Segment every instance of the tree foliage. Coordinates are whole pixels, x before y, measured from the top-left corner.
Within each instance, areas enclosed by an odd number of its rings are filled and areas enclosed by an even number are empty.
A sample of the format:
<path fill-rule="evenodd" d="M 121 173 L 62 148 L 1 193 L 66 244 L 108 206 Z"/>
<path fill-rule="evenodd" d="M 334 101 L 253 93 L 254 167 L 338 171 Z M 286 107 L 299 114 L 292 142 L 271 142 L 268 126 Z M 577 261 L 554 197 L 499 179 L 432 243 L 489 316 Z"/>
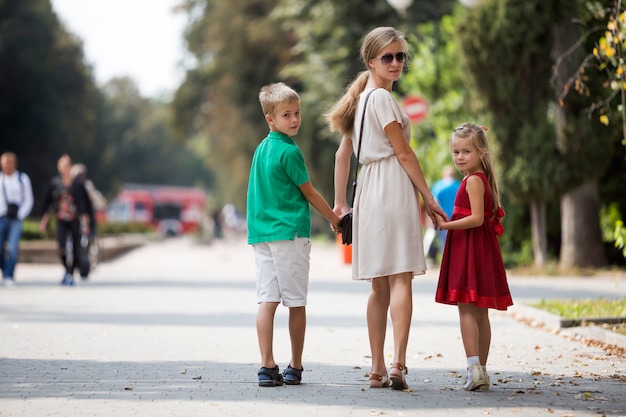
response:
<path fill-rule="evenodd" d="M 56 163 L 59 156 L 67 152 L 75 162 L 85 163 L 91 179 L 108 197 L 112 197 L 121 183 L 131 181 L 173 184 L 212 186 L 212 176 L 202 159 L 198 157 L 192 143 L 183 145 L 174 141 L 170 126 L 170 112 L 167 104 L 142 98 L 132 80 L 126 79 L 115 80 L 100 89 L 96 86 L 91 68 L 86 64 L 81 41 L 65 29 L 54 13 L 49 0 L 1 0 L 0 5 L 0 120 L 1 151 L 11 151 L 17 153 L 20 169 L 28 173 L 32 180 L 36 204 L 33 215 L 39 215 L 39 205 L 50 178 L 57 174 Z"/>
<path fill-rule="evenodd" d="M 603 218 L 605 240 L 609 242 L 614 241 L 618 248 L 623 240 L 623 229 L 618 225 L 626 216 L 626 197 L 623 192 L 623 185 L 626 180 L 626 90 L 626 19 L 621 0 L 600 0 L 583 3 L 581 20 L 584 31 L 573 49 L 585 57 L 563 86 L 560 97 L 561 101 L 576 95 L 573 91 L 577 92 L 579 96 L 590 97 L 585 110 L 591 120 L 598 121 L 608 127 L 612 121 L 621 120 L 621 132 L 614 128 L 608 128 L 609 140 L 605 157 L 609 164 L 608 168 L 600 180 L 600 189 L 605 213 L 612 211 L 618 215 L 606 216 L 610 222 Z"/>
<path fill-rule="evenodd" d="M 552 27 L 556 17 L 556 10 L 552 2 L 515 0 L 509 1 L 486 0 L 481 7 L 470 10 L 464 15 L 459 25 L 459 38 L 464 61 L 473 76 L 471 82 L 485 100 L 487 106 L 493 117 L 492 121 L 493 133 L 499 145 L 500 152 L 498 158 L 503 169 L 501 175 L 502 188 L 509 191 L 509 198 L 519 203 L 529 202 L 533 199 L 554 200 L 565 185 L 564 170 L 558 150 L 550 108 L 554 95 L 549 82 L 552 71 L 551 45 L 554 41 L 552 35 Z M 520 25 L 519 22 L 533 22 L 533 25 Z"/>
<path fill-rule="evenodd" d="M 84 153 L 93 143 L 96 123 L 97 93 L 90 68 L 85 66 L 81 42 L 62 28 L 48 0 L 2 0 L 0 4 L 0 85 L 0 135 L 3 149 L 13 151 L 18 155 L 19 167 L 29 173 L 32 179 L 35 195 L 43 195 L 49 176 L 56 171 L 56 157 L 70 149 Z"/>
<path fill-rule="evenodd" d="M 378 0 L 334 2 L 329 0 L 248 0 L 234 3 L 223 0 L 188 0 L 181 6 L 193 18 L 187 32 L 188 47 L 196 59 L 196 66 L 190 70 L 174 101 L 177 133 L 181 138 L 201 133 L 209 144 L 209 159 L 220 175 L 218 182 L 224 202 L 234 201 L 243 209 L 249 165 L 254 148 L 266 133 L 267 127 L 260 113 L 257 96 L 260 86 L 275 81 L 285 81 L 301 93 L 303 122 L 297 141 L 305 156 L 313 182 L 326 197 L 332 195 L 333 156 L 339 139 L 329 133 L 324 115 L 346 86 L 363 67 L 359 59 L 359 48 L 363 36 L 375 26 L 392 25 L 401 21 L 396 11 L 384 1 Z M 433 18 L 433 8 L 427 0 L 418 0 L 409 12 L 412 20 Z M 440 3 L 449 8 L 453 1 L 447 0 Z"/>
<path fill-rule="evenodd" d="M 281 77 L 280 72 L 287 62 L 298 58 L 292 55 L 291 47 L 294 43 L 293 32 L 284 28 L 280 20 L 268 18 L 279 2 L 278 0 L 244 0 L 236 2 L 221 0 L 192 0 L 183 2 L 182 8 L 193 18 L 187 32 L 188 46 L 196 61 L 196 68 L 190 69 L 183 84 L 176 93 L 173 104 L 175 113 L 174 121 L 178 137 L 182 139 L 190 135 L 201 135 L 207 142 L 206 158 L 216 173 L 219 198 L 224 202 L 233 202 L 240 208 L 245 207 L 246 189 L 250 163 L 255 147 L 266 134 L 268 130 L 258 102 L 258 92 L 263 85 L 278 81 L 284 81 L 300 91 L 297 80 Z"/>
<path fill-rule="evenodd" d="M 90 175 L 97 184 L 102 184 L 103 190 L 112 197 L 124 182 L 132 182 L 177 185 L 192 185 L 208 189 L 213 185 L 213 174 L 206 166 L 201 156 L 197 155 L 192 146 L 192 141 L 184 144 L 176 142 L 170 128 L 170 109 L 167 104 L 146 99 L 141 96 L 135 83 L 130 78 L 116 78 L 103 85 L 97 144 L 90 155 L 94 158 Z"/>

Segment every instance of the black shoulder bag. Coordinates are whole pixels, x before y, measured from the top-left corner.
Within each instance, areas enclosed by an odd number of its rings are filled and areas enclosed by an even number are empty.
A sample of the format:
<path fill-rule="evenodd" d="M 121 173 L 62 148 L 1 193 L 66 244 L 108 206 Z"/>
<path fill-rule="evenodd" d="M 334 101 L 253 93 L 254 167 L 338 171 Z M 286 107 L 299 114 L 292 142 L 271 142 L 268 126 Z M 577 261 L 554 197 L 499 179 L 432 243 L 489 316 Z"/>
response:
<path fill-rule="evenodd" d="M 364 103 L 357 148 L 356 161 L 354 172 L 354 179 L 352 185 L 352 195 L 350 207 L 353 208 L 356 191 L 359 160 L 361 148 L 365 114 L 367 102 L 370 95 L 374 90 L 373 89 L 367 93 Z M 338 224 L 341 229 L 342 239 L 342 243 L 349 246 L 352 242 L 352 220 L 353 214 L 352 209 L 343 216 Z"/>

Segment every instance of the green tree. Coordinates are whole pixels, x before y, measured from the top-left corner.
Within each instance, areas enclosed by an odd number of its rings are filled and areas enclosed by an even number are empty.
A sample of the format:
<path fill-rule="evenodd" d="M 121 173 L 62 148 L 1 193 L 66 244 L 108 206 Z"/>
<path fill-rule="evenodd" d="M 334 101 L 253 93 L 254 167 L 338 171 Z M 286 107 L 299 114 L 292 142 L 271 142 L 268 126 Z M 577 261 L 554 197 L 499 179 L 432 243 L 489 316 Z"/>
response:
<path fill-rule="evenodd" d="M 180 139 L 202 135 L 208 143 L 208 158 L 220 176 L 218 187 L 224 201 L 236 201 L 242 206 L 252 152 L 267 129 L 259 109 L 257 94 L 262 85 L 275 81 L 285 81 L 302 94 L 303 123 L 298 138 L 314 183 L 327 196 L 332 195 L 333 156 L 339 140 L 330 134 L 323 116 L 357 73 L 363 69 L 358 57 L 361 39 L 372 27 L 433 18 L 435 11 L 427 0 L 416 1 L 409 12 L 410 19 L 400 18 L 395 10 L 384 1 L 277 0 L 230 2 L 219 0 L 188 0 L 181 7 L 193 18 L 187 32 L 188 46 L 197 63 L 188 73 L 174 100 L 177 135 Z M 441 4 L 449 8 L 455 1 L 445 0 Z"/>
<path fill-rule="evenodd" d="M 534 258 L 537 264 L 541 265 L 546 261 L 547 249 L 546 211 L 548 202 L 553 201 L 564 188 L 563 167 L 557 147 L 551 114 L 553 94 L 549 81 L 551 76 L 552 64 L 550 45 L 554 42 L 552 35 L 552 27 L 556 17 L 556 5 L 539 0 L 508 0 L 504 1 L 486 0 L 478 8 L 463 10 L 458 29 L 459 40 L 464 62 L 472 76 L 470 82 L 484 99 L 492 116 L 493 135 L 498 142 L 501 185 L 510 200 L 517 204 L 528 204 L 530 208 Z M 532 24 L 520 24 L 520 22 L 532 22 Z"/>
<path fill-rule="evenodd" d="M 412 35 L 418 22 L 436 21 L 451 10 L 454 1 L 448 0 L 433 2 L 422 0 L 414 1 L 406 14 L 400 15 L 385 1 L 377 0 L 360 1 L 354 0 L 337 1 L 325 0 L 291 0 L 275 11 L 297 35 L 297 42 L 293 48 L 303 58 L 289 63 L 282 72 L 286 76 L 295 77 L 301 81 L 303 88 L 302 98 L 303 106 L 303 127 L 299 136 L 314 139 L 307 140 L 303 150 L 312 171 L 312 178 L 326 196 L 333 196 L 333 177 L 334 155 L 340 138 L 330 133 L 324 115 L 341 95 L 349 82 L 361 71 L 365 69 L 359 57 L 359 50 L 363 37 L 375 26 L 396 26 L 406 31 L 411 43 L 416 40 Z M 407 92 L 403 82 L 395 85 L 400 96 Z"/>
<path fill-rule="evenodd" d="M 560 265 L 564 268 L 584 266 L 598 267 L 606 264 L 606 252 L 603 244 L 599 218 L 600 208 L 600 200 L 598 182 L 606 171 L 611 159 L 611 133 L 596 120 L 589 118 L 587 109 L 591 103 L 595 102 L 602 89 L 598 71 L 591 69 L 587 73 L 589 89 L 589 95 L 570 95 L 561 100 L 555 111 L 555 127 L 557 135 L 557 146 L 566 164 L 568 186 L 561 198 L 561 240 Z M 559 95 L 568 79 L 584 61 L 586 53 L 579 41 L 583 32 L 577 21 L 589 20 L 582 2 L 565 2 L 560 9 L 560 18 L 554 26 L 555 39 L 554 48 L 554 55 L 560 58 L 555 67 L 554 76 L 557 95 Z M 586 41 L 593 42 L 593 36 Z"/>
<path fill-rule="evenodd" d="M 234 2 L 223 0 L 191 0 L 183 2 L 182 7 L 192 18 L 187 31 L 188 48 L 197 61 L 195 67 L 189 70 L 183 83 L 176 93 L 173 103 L 176 132 L 179 140 L 200 135 L 206 140 L 206 158 L 216 174 L 218 198 L 223 202 L 232 202 L 241 209 L 245 207 L 246 191 L 250 164 L 255 147 L 268 131 L 258 100 L 258 92 L 263 85 L 278 81 L 285 81 L 297 90 L 301 90 L 297 80 L 280 76 L 280 72 L 287 62 L 298 58 L 291 49 L 294 43 L 293 31 L 284 28 L 281 20 L 272 18 L 271 13 L 280 2 L 276 0 L 246 0 Z"/>
<path fill-rule="evenodd" d="M 428 115 L 424 121 L 414 124 L 412 132 L 414 146 L 419 157 L 428 162 L 422 165 L 425 176 L 431 183 L 440 178 L 443 167 L 452 163 L 448 139 L 454 128 L 464 121 L 473 121 L 479 124 L 489 125 L 488 114 L 475 105 L 470 98 L 470 92 L 462 74 L 462 68 L 458 61 L 459 52 L 455 34 L 457 17 L 450 15 L 444 15 L 437 29 L 434 23 L 418 24 L 416 34 L 408 36 L 414 48 L 407 72 L 400 80 L 401 90 L 409 94 L 425 98 L 429 105 Z M 434 34 L 439 30 L 439 40 Z"/>
<path fill-rule="evenodd" d="M 618 223 L 623 219 L 626 208 L 626 199 L 623 194 L 623 184 L 626 179 L 626 171 L 624 163 L 626 159 L 626 42 L 626 15 L 623 10 L 621 1 L 604 0 L 604 1 L 585 2 L 581 20 L 585 29 L 572 51 L 585 57 L 569 78 L 565 79 L 569 74 L 563 72 L 560 99 L 571 98 L 574 91 L 583 96 L 592 96 L 590 105 L 585 109 L 589 116 L 606 126 L 620 119 L 622 128 L 620 133 L 615 129 L 614 141 L 621 143 L 621 147 L 614 146 L 613 157 L 607 173 L 600 181 L 600 196 L 607 196 L 604 203 L 605 211 L 616 206 L 618 215 L 604 228 L 610 228 L 611 232 L 605 240 L 610 242 L 614 241 L 618 248 L 625 237 Z M 572 52 L 568 51 L 559 57 L 559 60 L 568 58 Z M 589 78 L 589 71 L 600 74 Z M 573 70 L 571 64 L 566 70 Z"/>
<path fill-rule="evenodd" d="M 597 122 L 590 121 L 585 111 L 593 97 L 568 97 L 559 103 L 557 99 L 567 79 L 584 60 L 578 48 L 581 30 L 577 23 L 585 18 L 579 2 L 563 1 L 550 2 L 513 0 L 499 1 L 486 0 L 480 6 L 467 12 L 460 33 L 465 57 L 480 92 L 486 98 L 494 118 L 493 125 L 502 151 L 500 160 L 505 170 L 504 189 L 515 190 L 515 197 L 522 203 L 530 204 L 535 260 L 545 249 L 545 235 L 546 203 L 560 198 L 561 237 L 560 264 L 563 268 L 582 266 L 602 266 L 607 262 L 600 231 L 598 181 L 604 174 L 611 160 L 610 133 Z M 592 86 L 597 83 L 597 74 L 590 70 L 586 75 Z M 523 26 L 518 22 L 533 22 Z M 552 57 L 560 57 L 556 63 Z"/>
<path fill-rule="evenodd" d="M 213 174 L 206 165 L 202 157 L 197 155 L 192 142 L 182 144 L 175 141 L 170 125 L 170 108 L 167 104 L 142 97 L 134 81 L 128 78 L 114 78 L 103 86 L 101 109 L 99 116 L 99 128 L 93 154 L 93 165 L 87 162 L 90 169 L 89 175 L 97 186 L 110 197 L 114 196 L 122 184 L 130 182 L 173 185 L 194 186 L 209 189 L 213 184 Z"/>
<path fill-rule="evenodd" d="M 85 152 L 92 146 L 96 125 L 97 91 L 90 68 L 85 65 L 81 42 L 64 29 L 53 12 L 49 0 L 1 0 L 0 5 L 0 87 L 0 133 L 3 149 L 13 151 L 18 155 L 20 167 L 31 176 L 37 204 L 43 194 L 49 178 L 56 173 L 56 158 L 66 152 L 73 154 Z"/>

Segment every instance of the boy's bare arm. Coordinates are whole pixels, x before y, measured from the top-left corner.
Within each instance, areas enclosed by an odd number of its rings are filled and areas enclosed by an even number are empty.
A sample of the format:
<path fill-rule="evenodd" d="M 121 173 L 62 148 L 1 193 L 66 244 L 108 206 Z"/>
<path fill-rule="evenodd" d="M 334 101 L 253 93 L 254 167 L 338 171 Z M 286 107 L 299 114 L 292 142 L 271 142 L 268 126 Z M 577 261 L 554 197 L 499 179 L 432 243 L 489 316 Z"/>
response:
<path fill-rule="evenodd" d="M 318 191 L 315 189 L 310 181 L 307 182 L 299 186 L 299 188 L 306 200 L 325 218 L 337 229 L 340 219 L 337 214 L 334 213 L 332 209 Z"/>

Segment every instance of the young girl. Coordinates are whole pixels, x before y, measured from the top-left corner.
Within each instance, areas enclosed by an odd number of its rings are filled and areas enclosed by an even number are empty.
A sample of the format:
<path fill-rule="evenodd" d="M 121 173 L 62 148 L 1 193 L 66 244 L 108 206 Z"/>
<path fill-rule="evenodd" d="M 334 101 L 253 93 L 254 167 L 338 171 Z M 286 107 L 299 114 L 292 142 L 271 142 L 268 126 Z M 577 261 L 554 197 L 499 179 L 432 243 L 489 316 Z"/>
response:
<path fill-rule="evenodd" d="M 464 123 L 456 128 L 450 138 L 450 146 L 455 166 L 465 175 L 457 193 L 453 213 L 449 222 L 440 217 L 437 223 L 441 229 L 448 230 L 435 300 L 440 303 L 458 305 L 461 334 L 467 358 L 467 381 L 464 386 L 464 390 L 488 389 L 490 382 L 486 368 L 491 339 L 491 331 L 487 308 L 505 310 L 513 304 L 510 293 L 497 237 L 504 233 L 500 220 L 505 215 L 500 205 L 498 188 L 495 177 L 487 140 L 483 128 L 471 123 Z"/>

